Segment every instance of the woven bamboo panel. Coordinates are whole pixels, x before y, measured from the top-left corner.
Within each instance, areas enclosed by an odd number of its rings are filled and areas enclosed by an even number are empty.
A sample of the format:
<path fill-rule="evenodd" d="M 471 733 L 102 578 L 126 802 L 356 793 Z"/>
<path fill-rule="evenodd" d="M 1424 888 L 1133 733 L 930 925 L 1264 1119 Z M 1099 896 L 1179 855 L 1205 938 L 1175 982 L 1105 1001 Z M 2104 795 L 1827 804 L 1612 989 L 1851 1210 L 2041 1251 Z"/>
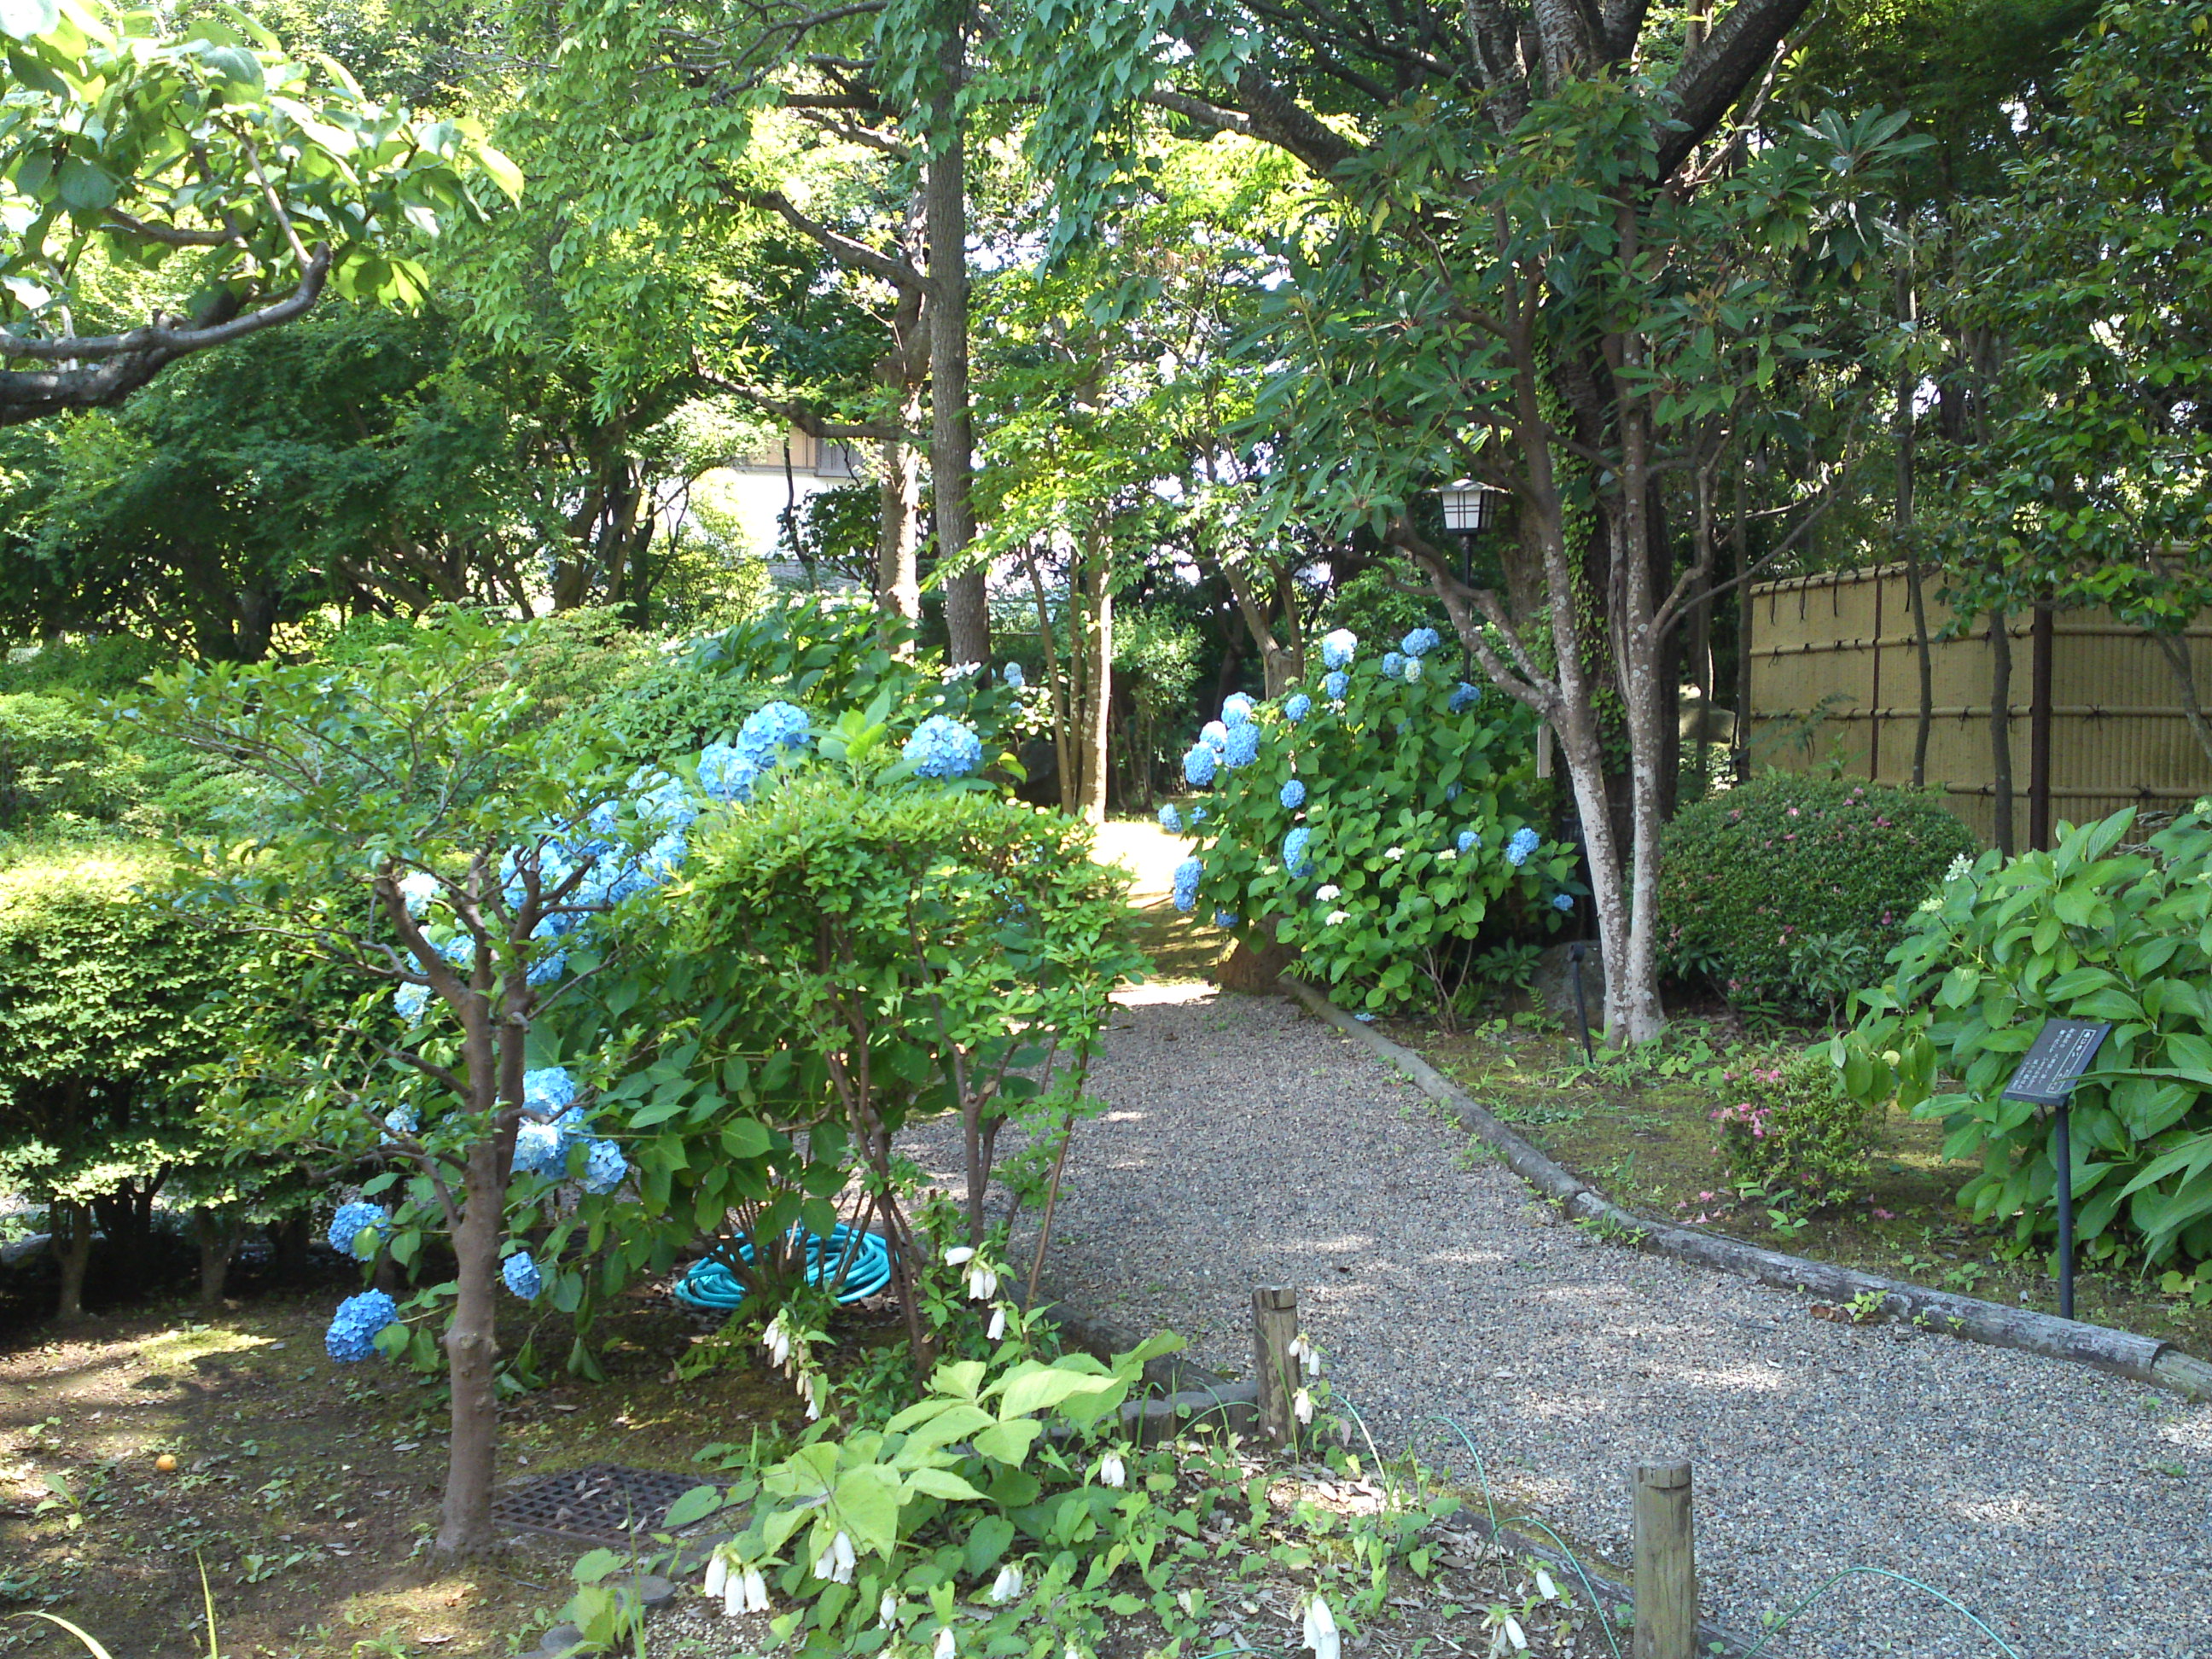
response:
<path fill-rule="evenodd" d="M 1752 696 L 1753 764 L 1796 771 L 1841 769 L 1889 784 L 1910 782 L 1919 700 L 1917 659 L 1904 567 L 1890 566 L 1759 585 L 1753 591 Z M 2052 659 L 2051 811 L 2054 821 L 2085 822 L 2134 804 L 2148 811 L 2171 811 L 2212 790 L 2212 769 L 2190 730 L 2169 665 L 2154 641 L 2102 610 L 2075 610 L 2054 617 Z M 1991 706 L 1994 658 L 1986 621 L 1960 638 L 1943 638 L 1955 619 L 1930 597 L 1932 709 L 1924 775 L 1985 843 L 1995 836 Z M 2031 619 L 2024 614 L 2010 619 L 2011 677 L 2007 726 L 2012 752 L 2015 844 L 2024 844 L 2030 763 Z M 2186 635 L 2202 696 L 2212 699 L 2212 626 L 2195 626 Z"/>

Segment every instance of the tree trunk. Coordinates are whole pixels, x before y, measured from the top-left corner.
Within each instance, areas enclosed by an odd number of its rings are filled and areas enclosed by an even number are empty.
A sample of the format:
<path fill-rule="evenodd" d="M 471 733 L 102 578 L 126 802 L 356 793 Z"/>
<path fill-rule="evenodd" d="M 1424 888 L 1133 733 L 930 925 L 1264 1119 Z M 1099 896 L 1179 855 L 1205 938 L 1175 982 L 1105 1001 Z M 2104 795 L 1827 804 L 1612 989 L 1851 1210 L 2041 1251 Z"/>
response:
<path fill-rule="evenodd" d="M 920 509 L 921 486 L 919 457 L 912 444 L 901 435 L 885 439 L 881 445 L 882 480 L 879 484 L 879 522 L 877 566 L 877 603 L 885 617 L 897 617 L 910 625 L 919 623 L 921 612 L 918 569 L 916 525 Z M 917 401 L 909 396 L 902 399 L 896 419 L 902 429 L 919 415 Z"/>
<path fill-rule="evenodd" d="M 203 1312 L 211 1315 L 220 1311 L 223 1301 L 228 1270 L 236 1254 L 243 1235 L 243 1224 L 228 1218 L 212 1206 L 200 1206 L 193 1211 L 193 1224 L 199 1253 L 198 1300 Z"/>
<path fill-rule="evenodd" d="M 1105 527 L 1102 525 L 1096 533 L 1089 576 L 1091 580 L 1089 642 L 1091 653 L 1082 742 L 1082 792 L 1078 804 L 1080 815 L 1093 826 L 1105 823 L 1109 793 L 1109 749 L 1112 675 L 1114 605 L 1109 551 Z"/>
<path fill-rule="evenodd" d="M 1734 780 L 1738 785 L 1749 781 L 1753 712 L 1753 639 L 1754 609 L 1749 572 L 1747 490 L 1744 468 L 1738 466 L 1735 484 L 1730 536 L 1733 556 L 1736 616 L 1736 637 L 1735 646 L 1737 709 L 1731 760 Z"/>
<path fill-rule="evenodd" d="M 1924 787 L 1927 753 L 1933 718 L 1932 657 L 1922 569 L 1914 528 L 1917 426 L 1912 406 L 1917 380 L 1908 366 L 1899 372 L 1894 416 L 1895 445 L 1893 530 L 1906 565 L 1909 605 L 1913 624 L 1917 665 L 1918 695 L 1911 781 L 1915 788 Z M 1909 272 L 1900 270 L 1898 279 L 1899 319 L 1909 323 L 1917 319 L 1917 298 Z"/>
<path fill-rule="evenodd" d="M 451 1429 L 448 1466 L 436 1551 L 448 1558 L 478 1551 L 491 1540 L 490 1497 L 495 1475 L 497 1413 L 495 1374 L 497 1263 L 503 1228 L 503 1182 L 498 1179 L 498 1152 L 495 1144 L 485 1140 L 471 1149 L 466 1168 L 461 1216 L 452 1234 L 457 1262 L 453 1310 L 443 1340 L 449 1368 Z"/>
<path fill-rule="evenodd" d="M 58 1200 L 49 1202 L 48 1210 L 52 1248 L 60 1264 L 60 1290 L 56 1321 L 67 1325 L 84 1320 L 83 1293 L 93 1247 L 94 1233 L 93 1219 L 89 1206 L 79 1201 Z"/>
<path fill-rule="evenodd" d="M 2173 674 L 2183 709 L 2191 732 L 2209 761 L 2212 763 L 2212 722 L 2209 722 L 2203 709 L 2186 635 L 2154 630 L 2152 635 Z"/>
<path fill-rule="evenodd" d="M 1994 843 L 2000 854 L 2009 859 L 2015 850 L 2013 832 L 2014 781 L 2009 727 L 2011 658 L 2008 615 L 2002 611 L 1991 611 L 1989 634 L 1991 658 L 1990 737 L 1992 765 Z"/>
<path fill-rule="evenodd" d="M 946 568 L 956 568 L 975 536 L 972 491 L 973 430 L 969 363 L 969 291 L 966 246 L 968 227 L 964 134 L 957 99 L 964 76 L 964 44 L 969 8 L 963 4 L 939 51 L 939 86 L 932 103 L 925 208 L 929 293 L 927 309 L 932 412 L 931 474 L 938 561 Z M 950 662 L 956 665 L 988 663 L 991 649 L 984 572 L 976 570 L 949 575 L 944 581 Z"/>

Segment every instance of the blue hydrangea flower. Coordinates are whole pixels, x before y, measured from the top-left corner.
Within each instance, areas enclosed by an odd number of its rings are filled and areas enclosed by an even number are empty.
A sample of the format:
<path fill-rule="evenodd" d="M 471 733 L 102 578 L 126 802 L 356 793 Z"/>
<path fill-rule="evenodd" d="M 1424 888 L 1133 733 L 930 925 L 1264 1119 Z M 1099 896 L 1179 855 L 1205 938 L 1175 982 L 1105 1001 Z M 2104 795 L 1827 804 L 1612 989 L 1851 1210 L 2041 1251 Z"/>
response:
<path fill-rule="evenodd" d="M 389 1217 L 381 1206 L 356 1200 L 337 1206 L 325 1236 L 331 1249 L 341 1255 L 354 1256 L 358 1237 L 366 1231 L 380 1237 L 388 1229 Z"/>
<path fill-rule="evenodd" d="M 1239 918 L 1235 912 L 1218 908 L 1214 915 L 1214 923 L 1218 928 L 1226 929 L 1235 927 L 1238 923 Z"/>
<path fill-rule="evenodd" d="M 800 752 L 807 748 L 811 741 L 810 725 L 805 711 L 787 702 L 776 700 L 756 710 L 744 720 L 738 735 L 738 746 L 756 755 L 766 764 L 773 764 L 777 749 Z"/>
<path fill-rule="evenodd" d="M 1282 847 L 1282 859 L 1286 872 L 1293 878 L 1302 878 L 1310 873 L 1312 867 L 1307 855 L 1312 832 L 1309 827 L 1301 825 L 1292 829 L 1286 834 Z"/>
<path fill-rule="evenodd" d="M 425 915 L 431 902 L 442 890 L 441 884 L 435 876 L 426 871 L 416 871 L 410 873 L 398 883 L 398 890 L 403 898 L 407 915 L 418 920 Z"/>
<path fill-rule="evenodd" d="M 433 994 L 429 986 L 408 983 L 400 986 L 395 990 L 393 1000 L 395 1008 L 401 1017 L 410 1024 L 419 1023 L 429 1004 Z"/>
<path fill-rule="evenodd" d="M 550 1118 L 574 1104 L 578 1091 L 572 1075 L 558 1066 L 526 1070 L 523 1079 L 523 1109 L 542 1118 Z"/>
<path fill-rule="evenodd" d="M 1308 694 L 1299 692 L 1292 695 L 1285 702 L 1283 712 L 1287 723 L 1293 725 L 1300 724 L 1311 710 L 1312 700 Z"/>
<path fill-rule="evenodd" d="M 1200 740 L 1215 750 L 1217 754 L 1225 750 L 1228 741 L 1228 727 L 1223 721 L 1217 720 L 1206 723 L 1201 729 Z"/>
<path fill-rule="evenodd" d="M 1300 779 L 1291 778 L 1285 783 L 1279 793 L 1279 802 L 1285 810 L 1295 811 L 1303 806 L 1307 797 L 1306 787 Z"/>
<path fill-rule="evenodd" d="M 904 745 L 903 756 L 919 775 L 934 779 L 951 779 L 967 776 L 978 769 L 982 763 L 982 744 L 978 735 L 969 727 L 940 714 L 925 718 Z"/>
<path fill-rule="evenodd" d="M 1324 678 L 1323 688 L 1327 696 L 1333 701 L 1342 701 L 1347 693 L 1349 684 L 1348 675 L 1341 671 L 1329 672 Z"/>
<path fill-rule="evenodd" d="M 556 951 L 540 957 L 531 965 L 526 975 L 526 983 L 534 988 L 540 988 L 555 983 L 562 977 L 566 967 L 566 951 Z"/>
<path fill-rule="evenodd" d="M 1508 862 L 1516 867 L 1522 866 L 1540 844 L 1540 837 L 1533 829 L 1525 826 L 1515 833 L 1507 844 L 1505 856 Z"/>
<path fill-rule="evenodd" d="M 1168 832 L 1174 834 L 1181 834 L 1183 826 L 1181 814 L 1173 802 L 1162 804 L 1158 810 L 1158 817 L 1160 826 Z"/>
<path fill-rule="evenodd" d="M 434 950 L 449 964 L 466 973 L 473 971 L 477 949 L 475 939 L 465 933 L 456 933 L 443 939 L 432 941 Z"/>
<path fill-rule="evenodd" d="M 1401 649 L 1407 656 L 1418 659 L 1437 648 L 1440 642 L 1440 635 L 1434 628 L 1420 627 L 1410 631 L 1401 642 Z"/>
<path fill-rule="evenodd" d="M 1223 703 L 1220 718 L 1225 726 L 1231 727 L 1250 721 L 1253 716 L 1254 701 L 1247 695 L 1240 692 L 1231 694 Z"/>
<path fill-rule="evenodd" d="M 697 818 L 699 807 L 690 793 L 676 779 L 656 770 L 632 779 L 633 787 L 649 783 L 635 796 L 635 814 L 641 822 L 662 830 L 685 830 Z"/>
<path fill-rule="evenodd" d="M 1323 667 L 1333 670 L 1347 668 L 1354 658 L 1358 645 L 1357 635 L 1348 629 L 1338 629 L 1324 635 L 1321 642 Z"/>
<path fill-rule="evenodd" d="M 1259 727 L 1248 720 L 1230 728 L 1222 756 L 1222 763 L 1232 769 L 1255 763 L 1258 758 L 1260 733 Z"/>
<path fill-rule="evenodd" d="M 1173 874 L 1173 897 L 1176 908 L 1188 914 L 1194 908 L 1198 885 L 1204 873 L 1203 861 L 1194 855 L 1178 862 Z"/>
<path fill-rule="evenodd" d="M 505 1258 L 501 1268 L 501 1277 L 510 1291 L 525 1301 L 534 1301 L 544 1291 L 544 1278 L 541 1270 L 528 1252 L 516 1252 Z"/>
<path fill-rule="evenodd" d="M 586 1192 L 596 1194 L 612 1193 L 629 1177 L 629 1167 L 619 1145 L 611 1140 L 599 1139 L 588 1143 L 583 1185 Z"/>
<path fill-rule="evenodd" d="M 420 1131 L 419 1117 L 412 1107 L 402 1104 L 384 1115 L 379 1138 L 380 1145 L 416 1136 Z"/>
<path fill-rule="evenodd" d="M 1571 895 L 1563 892 L 1553 895 L 1551 902 L 1553 908 L 1563 913 L 1571 911 L 1576 902 Z"/>
<path fill-rule="evenodd" d="M 709 797 L 724 801 L 750 802 L 762 769 L 757 757 L 728 744 L 708 744 L 701 752 L 696 769 L 700 787 Z"/>
<path fill-rule="evenodd" d="M 1385 678 L 1396 679 L 1401 678 L 1404 669 L 1406 659 L 1401 653 L 1394 650 L 1385 653 L 1382 660 L 1381 672 Z"/>
<path fill-rule="evenodd" d="M 1188 783 L 1195 787 L 1202 787 L 1211 784 L 1216 775 L 1218 761 L 1216 752 L 1209 744 L 1200 741 L 1184 757 L 1182 766 L 1183 773 Z"/>
<path fill-rule="evenodd" d="M 357 1363 L 374 1353 L 374 1340 L 379 1333 L 398 1320 L 398 1307 L 391 1296 L 380 1291 L 368 1291 L 345 1299 L 336 1311 L 325 1335 L 326 1350 L 331 1358 L 341 1363 Z"/>
<path fill-rule="evenodd" d="M 525 1122 L 517 1129 L 513 1164 L 516 1170 L 556 1178 L 565 1171 L 566 1139 L 560 1128 L 549 1122 Z"/>
<path fill-rule="evenodd" d="M 1464 830 L 1459 833 L 1455 842 L 1457 854 L 1463 856 L 1480 848 L 1483 844 L 1481 836 L 1473 830 Z"/>
<path fill-rule="evenodd" d="M 1189 820 L 1194 826 L 1205 822 L 1207 817 L 1207 808 L 1202 805 L 1193 807 Z"/>
<path fill-rule="evenodd" d="M 1449 713 L 1458 714 L 1475 706 L 1481 701 L 1483 695 L 1481 688 L 1463 681 L 1459 683 L 1450 696 L 1448 703 Z"/>
<path fill-rule="evenodd" d="M 1008 688 L 1018 690 L 1025 688 L 1025 674 L 1020 662 L 1009 660 L 1005 665 L 1001 673 L 1001 683 Z"/>
<path fill-rule="evenodd" d="M 1455 801 L 1462 793 L 1462 787 L 1456 781 L 1447 786 L 1444 792 L 1444 798 L 1448 803 Z"/>
<path fill-rule="evenodd" d="M 1403 661 L 1401 672 L 1403 678 L 1407 684 L 1419 683 L 1423 676 L 1423 664 L 1418 658 L 1407 658 Z"/>

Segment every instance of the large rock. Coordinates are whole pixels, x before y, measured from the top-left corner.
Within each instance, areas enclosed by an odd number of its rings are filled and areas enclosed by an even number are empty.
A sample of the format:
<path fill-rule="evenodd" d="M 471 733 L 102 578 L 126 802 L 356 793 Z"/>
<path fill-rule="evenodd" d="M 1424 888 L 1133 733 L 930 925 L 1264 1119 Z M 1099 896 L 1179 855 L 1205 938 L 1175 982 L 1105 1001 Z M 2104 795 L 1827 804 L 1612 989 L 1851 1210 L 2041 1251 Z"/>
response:
<path fill-rule="evenodd" d="M 1530 1005 L 1561 1021 L 1571 1034 L 1578 1031 L 1575 983 L 1575 966 L 1571 955 L 1578 945 L 1582 951 L 1581 973 L 1589 1024 L 1594 1032 L 1601 1030 L 1603 1017 L 1604 969 L 1600 940 L 1592 939 L 1556 945 L 1541 952 L 1529 981 Z"/>

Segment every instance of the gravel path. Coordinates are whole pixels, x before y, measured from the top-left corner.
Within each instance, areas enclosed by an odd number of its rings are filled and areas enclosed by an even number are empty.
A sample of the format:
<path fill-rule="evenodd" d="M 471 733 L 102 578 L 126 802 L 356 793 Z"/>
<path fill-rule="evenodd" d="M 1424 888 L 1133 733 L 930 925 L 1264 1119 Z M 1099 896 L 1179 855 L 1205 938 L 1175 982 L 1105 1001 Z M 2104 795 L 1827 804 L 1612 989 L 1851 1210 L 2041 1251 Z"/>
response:
<path fill-rule="evenodd" d="M 1125 994 L 1094 1082 L 1110 1108 L 1078 1133 L 1057 1224 L 1048 1288 L 1074 1307 L 1133 1327 L 1177 1329 L 1201 1362 L 1237 1375 L 1249 1369 L 1248 1290 L 1262 1282 L 1295 1285 L 1333 1379 L 1382 1442 L 1472 1477 L 1472 1462 L 1434 1415 L 1456 1419 L 1480 1449 L 1499 1492 L 1606 1558 L 1628 1556 L 1627 1468 L 1642 1458 L 1689 1457 L 1698 1463 L 1698 1545 L 1707 1615 L 1750 1634 L 1844 1566 L 1875 1565 L 1922 1579 L 1971 1607 L 2033 1659 L 2212 1659 L 2212 1409 L 2081 1368 L 1889 1326 L 1859 1330 L 1812 1319 L 1804 1298 L 1605 1244 L 1558 1220 L 1500 1165 L 1462 1156 L 1466 1138 L 1434 1119 L 1419 1092 L 1352 1042 L 1284 1000 L 1164 984 Z M 1765 1651 L 1780 1656 L 1982 1656 L 1997 1651 L 1953 1612 L 1893 1582 L 1850 1578 Z"/>

